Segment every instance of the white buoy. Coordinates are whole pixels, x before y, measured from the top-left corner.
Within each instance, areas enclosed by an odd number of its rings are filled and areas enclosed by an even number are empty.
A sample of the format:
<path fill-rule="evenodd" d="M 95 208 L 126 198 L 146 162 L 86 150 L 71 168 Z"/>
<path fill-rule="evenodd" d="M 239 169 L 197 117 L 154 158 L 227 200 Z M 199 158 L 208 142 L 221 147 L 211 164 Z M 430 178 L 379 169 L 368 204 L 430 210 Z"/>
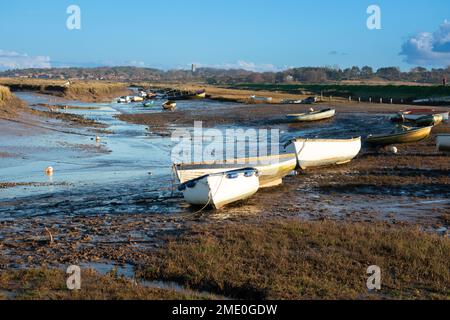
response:
<path fill-rule="evenodd" d="M 45 169 L 45 173 L 48 177 L 49 176 L 53 175 L 53 171 L 54 171 L 53 167 L 50 166 Z"/>
<path fill-rule="evenodd" d="M 96 136 L 96 142 L 100 142 L 101 140 L 102 139 L 98 136 Z"/>
<path fill-rule="evenodd" d="M 393 146 L 391 146 L 390 148 L 389 146 L 389 151 L 394 154 L 397 154 L 398 152 L 398 151 L 397 147 Z"/>
<path fill-rule="evenodd" d="M 309 110 L 310 112 L 314 112 L 314 108 L 311 107 Z"/>

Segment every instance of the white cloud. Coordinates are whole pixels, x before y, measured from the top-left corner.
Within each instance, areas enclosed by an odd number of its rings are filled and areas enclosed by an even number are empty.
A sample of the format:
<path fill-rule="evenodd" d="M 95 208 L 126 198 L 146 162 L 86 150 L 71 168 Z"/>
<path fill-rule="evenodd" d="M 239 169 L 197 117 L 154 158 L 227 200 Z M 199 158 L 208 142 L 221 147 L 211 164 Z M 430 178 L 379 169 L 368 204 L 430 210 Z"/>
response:
<path fill-rule="evenodd" d="M 258 72 L 274 72 L 282 70 L 271 64 L 259 64 L 257 63 L 240 60 L 235 63 L 210 64 L 195 63 L 197 67 L 204 67 L 222 69 L 241 69 L 249 71 Z"/>
<path fill-rule="evenodd" d="M 405 56 L 405 61 L 410 64 L 416 65 L 435 66 L 446 66 L 450 65 L 450 24 L 447 20 L 442 24 L 441 24 L 438 30 L 433 33 L 427 32 L 421 32 L 411 37 L 403 44 L 401 53 L 400 54 Z"/>
<path fill-rule="evenodd" d="M 14 69 L 37 68 L 51 68 L 50 57 L 46 56 L 30 56 L 27 54 L 18 53 L 13 51 L 7 51 L 0 49 L 0 69 Z"/>

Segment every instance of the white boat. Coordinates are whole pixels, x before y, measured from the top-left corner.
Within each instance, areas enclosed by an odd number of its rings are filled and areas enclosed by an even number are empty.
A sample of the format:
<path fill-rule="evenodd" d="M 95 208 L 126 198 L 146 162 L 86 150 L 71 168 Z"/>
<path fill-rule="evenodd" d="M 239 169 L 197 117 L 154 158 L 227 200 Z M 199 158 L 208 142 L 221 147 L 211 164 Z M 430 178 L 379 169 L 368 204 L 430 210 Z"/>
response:
<path fill-rule="evenodd" d="M 394 120 L 401 120 L 403 119 L 409 121 L 414 121 L 425 116 L 434 115 L 438 116 L 442 116 L 443 121 L 448 121 L 449 119 L 449 112 L 435 111 L 431 108 L 430 111 L 424 111 L 427 109 L 417 109 L 417 111 L 413 110 L 402 111 L 398 113 L 391 118 Z"/>
<path fill-rule="evenodd" d="M 230 203 L 249 198 L 257 192 L 259 188 L 259 182 L 258 171 L 253 168 L 245 168 L 237 170 L 218 173 L 206 175 L 184 183 L 180 185 L 178 189 L 183 192 L 184 198 L 189 204 L 206 206 L 210 205 L 217 210 Z"/>
<path fill-rule="evenodd" d="M 298 100 L 288 99 L 284 99 L 280 102 L 283 104 L 302 104 L 303 102 L 304 101 L 300 99 Z"/>
<path fill-rule="evenodd" d="M 286 146 L 287 151 L 290 152 L 294 149 L 297 156 L 298 166 L 302 169 L 325 166 L 343 164 L 349 162 L 357 156 L 361 149 L 361 137 L 348 139 L 302 139 L 300 138 L 291 140 Z"/>
<path fill-rule="evenodd" d="M 191 163 L 187 164 L 174 164 L 174 170 L 180 183 L 184 183 L 202 176 L 234 170 L 238 170 L 244 167 L 251 167 L 257 169 L 259 173 L 260 188 L 266 188 L 276 186 L 282 184 L 282 179 L 293 171 L 297 165 L 297 159 L 295 153 L 286 153 L 284 154 L 276 155 L 252 158 L 243 158 L 212 162 Z"/>
<path fill-rule="evenodd" d="M 315 111 L 311 111 L 306 113 L 296 114 L 290 114 L 286 116 L 289 121 L 304 122 L 317 121 L 331 118 L 335 116 L 336 110 L 334 109 L 323 109 L 325 110 Z"/>
<path fill-rule="evenodd" d="M 263 102 L 270 103 L 274 100 L 273 99 L 272 97 L 265 97 L 253 95 L 249 97 L 251 98 L 250 99 L 255 102 Z"/>
<path fill-rule="evenodd" d="M 437 147 L 439 151 L 446 152 L 450 152 L 450 134 L 438 134 L 436 139 L 437 141 Z"/>
<path fill-rule="evenodd" d="M 131 101 L 131 100 L 129 96 L 121 96 L 123 97 L 119 97 L 117 100 L 117 103 L 130 103 Z"/>

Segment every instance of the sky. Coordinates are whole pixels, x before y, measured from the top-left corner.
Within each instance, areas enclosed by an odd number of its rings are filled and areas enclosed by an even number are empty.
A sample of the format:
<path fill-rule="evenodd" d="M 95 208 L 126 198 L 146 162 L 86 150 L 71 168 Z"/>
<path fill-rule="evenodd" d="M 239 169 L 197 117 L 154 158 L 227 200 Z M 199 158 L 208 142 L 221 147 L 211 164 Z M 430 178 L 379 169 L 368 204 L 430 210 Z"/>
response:
<path fill-rule="evenodd" d="M 71 66 L 84 67 L 130 65 L 163 69 L 188 68 L 193 62 L 200 67 L 235 68 L 257 71 L 277 71 L 291 67 L 318 66 L 348 67 L 369 65 L 375 68 L 386 66 L 397 66 L 404 70 L 420 65 L 426 67 L 445 67 L 450 65 L 450 6 L 447 0 L 342 0 L 146 0 L 109 1 L 103 0 L 49 0 L 33 1 L 18 0 L 12 1 L 0 0 L 0 69 L 39 67 L 64 67 Z M 366 12 L 370 5 L 377 5 L 380 9 L 381 29 L 368 29 L 367 20 L 373 15 Z M 67 10 L 73 4 L 80 8 L 80 29 L 69 29 L 66 23 L 76 21 Z"/>

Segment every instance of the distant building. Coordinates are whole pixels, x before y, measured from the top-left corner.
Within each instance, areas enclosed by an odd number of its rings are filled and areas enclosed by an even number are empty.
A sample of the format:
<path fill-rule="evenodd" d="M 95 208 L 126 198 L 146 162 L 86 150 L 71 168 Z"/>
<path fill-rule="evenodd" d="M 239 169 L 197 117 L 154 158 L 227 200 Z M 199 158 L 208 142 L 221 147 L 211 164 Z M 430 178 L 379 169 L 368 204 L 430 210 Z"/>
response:
<path fill-rule="evenodd" d="M 293 82 L 294 81 L 294 77 L 292 75 L 288 75 L 285 77 L 285 81 L 288 82 Z"/>
<path fill-rule="evenodd" d="M 196 72 L 196 65 L 194 64 L 192 64 L 191 68 L 191 72 L 194 73 Z"/>

